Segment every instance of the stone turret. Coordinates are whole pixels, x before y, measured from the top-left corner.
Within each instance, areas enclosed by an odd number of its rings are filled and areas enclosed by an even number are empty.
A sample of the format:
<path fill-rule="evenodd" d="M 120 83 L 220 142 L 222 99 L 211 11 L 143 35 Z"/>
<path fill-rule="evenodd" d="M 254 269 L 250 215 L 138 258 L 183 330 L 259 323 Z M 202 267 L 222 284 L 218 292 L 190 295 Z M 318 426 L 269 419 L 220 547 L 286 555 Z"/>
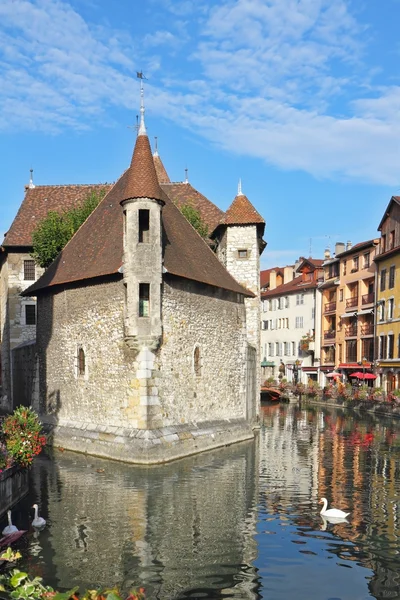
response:
<path fill-rule="evenodd" d="M 265 226 L 265 222 L 242 191 L 240 181 L 239 183 L 238 192 L 231 205 L 226 212 L 223 221 L 217 229 L 218 242 L 217 255 L 226 268 L 237 281 L 255 294 L 255 298 L 246 298 L 246 322 L 248 342 L 259 351 L 260 323 L 260 256 L 265 246 L 262 237 Z"/>
<path fill-rule="evenodd" d="M 146 347 L 153 350 L 159 345 L 161 334 L 162 233 L 161 214 L 164 203 L 157 177 L 149 141 L 144 123 L 144 110 L 142 105 L 141 109 L 142 117 L 129 171 L 123 199 L 121 203 L 124 210 L 124 246 L 123 273 L 126 290 L 125 325 L 125 337 L 130 346 L 138 349 Z"/>

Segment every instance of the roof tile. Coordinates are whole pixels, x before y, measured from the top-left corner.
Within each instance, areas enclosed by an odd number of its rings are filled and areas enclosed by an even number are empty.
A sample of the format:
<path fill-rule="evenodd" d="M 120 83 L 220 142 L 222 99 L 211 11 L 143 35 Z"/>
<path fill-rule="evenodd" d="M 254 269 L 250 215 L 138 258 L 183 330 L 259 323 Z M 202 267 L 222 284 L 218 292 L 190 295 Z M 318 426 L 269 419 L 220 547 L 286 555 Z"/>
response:
<path fill-rule="evenodd" d="M 127 172 L 127 176 L 124 193 L 124 197 L 120 200 L 126 200 L 134 198 L 150 198 L 160 200 L 162 199 L 162 192 L 158 180 L 149 141 L 147 135 L 138 135 L 135 145 L 130 166 Z"/>
<path fill-rule="evenodd" d="M 23 201 L 13 222 L 9 230 L 5 235 L 3 246 L 7 247 L 14 246 L 32 246 L 32 233 L 40 221 L 44 219 L 49 211 L 53 211 L 60 212 L 69 210 L 82 204 L 89 194 L 93 191 L 99 192 L 104 191 L 106 192 L 110 190 L 113 184 L 102 184 L 76 185 L 40 185 L 33 188 L 28 188 Z"/>
<path fill-rule="evenodd" d="M 239 194 L 234 199 L 231 205 L 226 212 L 222 223 L 228 225 L 255 224 L 265 224 L 264 220 L 245 195 Z"/>

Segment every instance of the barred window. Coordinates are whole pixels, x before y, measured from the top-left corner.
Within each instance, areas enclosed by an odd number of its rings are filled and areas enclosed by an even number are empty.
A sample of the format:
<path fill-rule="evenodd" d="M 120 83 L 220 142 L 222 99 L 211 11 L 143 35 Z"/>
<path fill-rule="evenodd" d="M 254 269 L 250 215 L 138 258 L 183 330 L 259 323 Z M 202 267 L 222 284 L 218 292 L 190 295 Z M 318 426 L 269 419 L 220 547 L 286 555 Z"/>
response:
<path fill-rule="evenodd" d="M 194 350 L 194 358 L 193 360 L 194 372 L 197 377 L 201 377 L 201 362 L 200 347 L 196 346 Z"/>
<path fill-rule="evenodd" d="M 78 351 L 78 374 L 82 377 L 85 373 L 86 364 L 84 348 L 80 347 Z"/>
<path fill-rule="evenodd" d="M 150 313 L 150 284 L 146 283 L 139 283 L 139 317 L 149 317 Z"/>
<path fill-rule="evenodd" d="M 36 308 L 34 304 L 29 304 L 25 305 L 25 321 L 26 325 L 35 325 L 36 323 Z"/>
<path fill-rule="evenodd" d="M 33 260 L 24 260 L 24 280 L 35 280 L 35 261 Z"/>

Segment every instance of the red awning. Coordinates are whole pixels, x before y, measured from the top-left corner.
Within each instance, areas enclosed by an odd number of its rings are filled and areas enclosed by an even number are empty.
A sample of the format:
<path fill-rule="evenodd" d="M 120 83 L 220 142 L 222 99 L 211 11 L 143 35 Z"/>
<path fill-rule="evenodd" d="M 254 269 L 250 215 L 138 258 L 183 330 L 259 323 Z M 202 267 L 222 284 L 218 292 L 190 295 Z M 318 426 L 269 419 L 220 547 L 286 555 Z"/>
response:
<path fill-rule="evenodd" d="M 356 372 L 349 375 L 351 377 L 356 377 L 359 379 L 376 379 L 377 377 L 377 375 L 370 373 L 369 373 Z"/>

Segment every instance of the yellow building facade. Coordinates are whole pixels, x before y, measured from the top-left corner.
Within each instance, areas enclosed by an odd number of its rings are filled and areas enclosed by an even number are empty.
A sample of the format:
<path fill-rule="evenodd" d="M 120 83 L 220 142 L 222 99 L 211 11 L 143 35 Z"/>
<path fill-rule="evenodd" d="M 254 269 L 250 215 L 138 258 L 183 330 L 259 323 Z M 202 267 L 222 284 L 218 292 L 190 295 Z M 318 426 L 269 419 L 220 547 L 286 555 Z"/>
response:
<path fill-rule="evenodd" d="M 378 379 L 377 384 L 387 392 L 391 392 L 394 389 L 400 389 L 400 196 L 393 196 L 386 209 L 378 229 L 381 234 L 379 248 L 374 260 L 377 266 L 376 305 L 376 325 L 375 338 Z"/>

